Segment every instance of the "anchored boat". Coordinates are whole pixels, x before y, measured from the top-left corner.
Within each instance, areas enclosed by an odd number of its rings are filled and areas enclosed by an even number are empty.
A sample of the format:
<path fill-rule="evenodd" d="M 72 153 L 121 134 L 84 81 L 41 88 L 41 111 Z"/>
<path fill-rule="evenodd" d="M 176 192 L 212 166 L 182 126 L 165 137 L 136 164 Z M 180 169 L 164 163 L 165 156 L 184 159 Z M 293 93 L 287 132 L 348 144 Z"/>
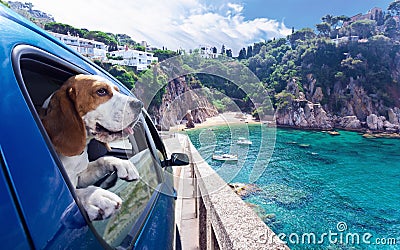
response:
<path fill-rule="evenodd" d="M 238 156 L 237 155 L 227 154 L 217 155 L 213 154 L 212 158 L 213 160 L 224 161 L 236 161 L 238 160 Z"/>
<path fill-rule="evenodd" d="M 252 143 L 251 141 L 243 137 L 239 137 L 237 141 L 237 144 L 242 145 L 251 145 Z"/>

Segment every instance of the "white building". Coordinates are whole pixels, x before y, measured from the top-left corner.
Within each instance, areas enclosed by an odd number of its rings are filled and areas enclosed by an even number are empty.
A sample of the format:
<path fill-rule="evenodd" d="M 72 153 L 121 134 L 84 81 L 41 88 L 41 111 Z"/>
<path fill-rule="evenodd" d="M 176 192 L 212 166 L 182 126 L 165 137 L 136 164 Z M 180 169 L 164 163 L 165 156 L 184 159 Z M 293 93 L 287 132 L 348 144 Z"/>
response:
<path fill-rule="evenodd" d="M 52 32 L 48 32 L 52 35 L 79 53 L 89 58 L 120 65 L 136 67 L 138 71 L 147 69 L 153 62 L 158 62 L 158 58 L 154 57 L 154 53 L 140 51 L 136 50 L 132 50 L 126 47 L 118 46 L 118 51 L 107 52 L 107 47 L 104 43 L 75 36 L 67 35 Z M 110 58 L 107 57 L 107 53 L 109 56 Z"/>
<path fill-rule="evenodd" d="M 357 36 L 347 36 L 343 37 L 338 38 L 338 36 L 336 39 L 332 39 L 332 40 L 336 45 L 337 47 L 340 44 L 345 44 L 351 42 L 357 42 L 359 41 L 359 37 Z"/>
<path fill-rule="evenodd" d="M 112 59 L 109 59 L 109 62 L 120 65 L 136 67 L 138 71 L 147 69 L 153 62 L 158 62 L 158 58 L 154 57 L 153 53 L 135 50 L 130 49 L 128 48 L 124 48 L 126 49 L 116 51 L 112 51 L 109 55 L 110 55 Z"/>
<path fill-rule="evenodd" d="M 77 36 L 66 35 L 57 33 L 49 32 L 52 35 L 79 53 L 89 58 L 103 61 L 107 60 L 107 47 L 104 43 L 93 40 L 85 39 L 86 38 L 81 38 Z"/>

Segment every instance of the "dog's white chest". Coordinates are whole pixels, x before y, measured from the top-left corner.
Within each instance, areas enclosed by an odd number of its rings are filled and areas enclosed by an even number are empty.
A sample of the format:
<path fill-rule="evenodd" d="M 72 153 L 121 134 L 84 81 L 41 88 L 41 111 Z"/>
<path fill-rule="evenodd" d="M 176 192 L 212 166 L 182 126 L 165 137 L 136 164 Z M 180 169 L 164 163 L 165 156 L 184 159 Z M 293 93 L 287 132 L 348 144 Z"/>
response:
<path fill-rule="evenodd" d="M 78 174 L 87 168 L 87 164 L 89 163 L 88 156 L 88 155 L 85 148 L 83 153 L 80 155 L 70 157 L 62 156 L 64 155 L 59 155 L 60 159 L 61 160 L 68 175 L 74 187 L 76 187 L 77 183 L 77 178 Z"/>

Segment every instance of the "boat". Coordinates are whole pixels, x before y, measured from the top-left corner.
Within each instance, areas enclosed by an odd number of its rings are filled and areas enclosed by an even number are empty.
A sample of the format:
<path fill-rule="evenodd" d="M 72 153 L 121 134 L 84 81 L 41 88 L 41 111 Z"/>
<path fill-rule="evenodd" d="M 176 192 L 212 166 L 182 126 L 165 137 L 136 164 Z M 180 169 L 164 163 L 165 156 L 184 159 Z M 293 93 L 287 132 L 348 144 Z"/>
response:
<path fill-rule="evenodd" d="M 251 145 L 252 143 L 251 141 L 245 138 L 241 137 L 239 137 L 237 141 L 237 144 L 242 145 Z"/>
<path fill-rule="evenodd" d="M 328 131 L 328 135 L 329 134 L 333 136 L 336 136 L 341 134 L 337 131 Z"/>
<path fill-rule="evenodd" d="M 212 158 L 213 160 L 224 161 L 238 161 L 238 157 L 237 155 L 227 154 L 217 155 L 213 154 Z"/>

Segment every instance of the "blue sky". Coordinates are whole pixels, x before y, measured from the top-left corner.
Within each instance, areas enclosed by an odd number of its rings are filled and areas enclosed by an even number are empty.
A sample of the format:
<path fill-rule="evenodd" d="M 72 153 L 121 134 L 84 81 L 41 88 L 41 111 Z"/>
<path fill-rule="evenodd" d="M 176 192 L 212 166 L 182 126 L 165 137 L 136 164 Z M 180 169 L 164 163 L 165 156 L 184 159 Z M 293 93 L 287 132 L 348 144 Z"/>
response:
<path fill-rule="evenodd" d="M 57 0 L 28 0 L 33 3 L 34 7 L 53 15 L 56 21 L 66 23 L 76 27 L 115 33 L 124 33 L 129 35 L 136 41 L 146 40 L 149 44 L 160 48 L 164 46 L 172 50 L 182 48 L 187 50 L 197 48 L 201 45 L 215 46 L 219 51 L 223 44 L 236 55 L 240 49 L 256 42 L 286 36 L 291 33 L 292 26 L 297 30 L 306 27 L 314 28 L 316 24 L 321 22 L 321 17 L 327 14 L 351 16 L 360 13 L 365 13 L 373 7 L 380 7 L 385 10 L 391 1 L 387 0 L 136 0 L 132 1 L 128 0 L 82 0 L 61 1 Z"/>
<path fill-rule="evenodd" d="M 243 1 L 244 5 L 243 13 L 246 18 L 251 19 L 263 16 L 270 18 L 270 19 L 283 20 L 287 27 L 295 27 L 295 29 L 300 29 L 306 27 L 314 28 L 316 24 L 321 22 L 321 18 L 327 14 L 352 16 L 361 13 L 365 13 L 374 7 L 380 7 L 385 11 L 392 1 L 390 0 L 247 0 Z"/>

